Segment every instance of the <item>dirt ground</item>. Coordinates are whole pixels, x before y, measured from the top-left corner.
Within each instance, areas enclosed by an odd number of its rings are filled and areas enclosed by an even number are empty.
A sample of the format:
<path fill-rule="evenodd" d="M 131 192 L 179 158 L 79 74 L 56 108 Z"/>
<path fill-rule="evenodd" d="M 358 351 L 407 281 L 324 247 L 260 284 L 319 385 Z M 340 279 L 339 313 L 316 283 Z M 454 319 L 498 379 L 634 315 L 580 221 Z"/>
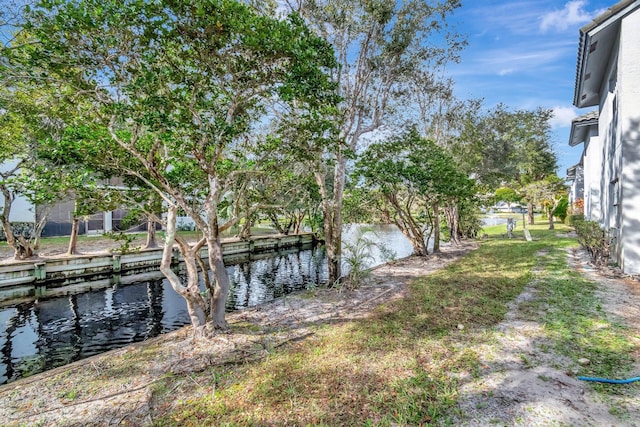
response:
<path fill-rule="evenodd" d="M 510 305 L 510 310 L 501 324 L 497 326 L 498 342 L 475 349 L 481 355 L 481 363 L 487 368 L 478 379 L 468 381 L 462 386 L 459 406 L 467 418 L 460 421 L 460 425 L 471 426 L 503 425 L 522 426 L 640 426 L 640 396 L 629 396 L 623 392 L 604 401 L 593 389 L 591 384 L 577 379 L 574 372 L 566 372 L 560 369 L 571 365 L 570 361 L 541 347 L 545 344 L 544 324 L 533 320 L 521 312 L 520 305 L 528 300 L 535 298 L 538 283 L 534 280 Z M 588 255 L 574 248 L 567 255 L 570 266 L 598 285 L 597 295 L 607 316 L 618 321 L 633 330 L 637 348 L 640 344 L 640 283 L 620 277 L 612 277 L 613 272 L 596 271 L 586 260 Z M 640 373 L 640 355 L 635 355 L 636 372 Z M 613 416 L 612 412 L 621 413 L 620 417 Z"/>
<path fill-rule="evenodd" d="M 77 255 L 91 255 L 109 253 L 119 248 L 121 243 L 105 237 L 101 235 L 84 237 L 78 242 Z M 40 249 L 36 251 L 36 257 L 30 259 L 23 262 L 32 262 L 36 260 L 50 259 L 66 257 L 67 246 L 67 242 L 61 243 L 57 242 L 52 244 L 44 240 Z M 15 263 L 14 252 L 4 241 L 0 246 L 0 265 Z M 144 243 L 144 236 L 138 235 L 131 244 L 131 248 L 141 247 Z"/>
<path fill-rule="evenodd" d="M 198 372 L 211 365 L 258 358 L 270 350 L 292 341 L 303 339 L 311 333 L 311 327 L 320 323 L 366 317 L 381 301 L 403 297 L 412 278 L 432 273 L 475 248 L 473 243 L 458 248 L 443 246 L 443 254 L 426 259 L 409 258 L 375 269 L 369 283 L 354 291 L 318 290 L 297 294 L 230 315 L 229 321 L 236 333 L 216 335 L 204 341 L 193 341 L 187 328 L 141 343 L 117 350 L 0 387 L 0 410 L 3 425 L 146 425 L 153 424 L 153 386 L 161 376 L 171 373 Z M 613 402 L 603 402 L 589 384 L 579 381 L 570 373 L 559 370 L 557 366 L 567 366 L 555 355 L 539 351 L 536 338 L 542 334 L 544 325 L 525 319 L 519 311 L 519 304 L 535 296 L 535 281 L 511 304 L 509 313 L 498 327 L 500 339 L 490 347 L 474 349 L 485 359 L 486 367 L 479 379 L 463 378 L 459 406 L 465 417 L 459 424 L 468 426 L 507 425 L 537 426 L 558 425 L 603 426 L 640 425 L 640 396 L 612 397 Z M 575 253 L 569 253 L 569 263 L 600 284 L 603 309 L 637 331 L 633 336 L 640 337 L 640 293 L 637 283 L 603 276 L 591 268 Z M 608 409 L 613 405 L 624 405 L 630 415 L 623 420 L 614 417 Z M 116 370 L 118 359 L 129 360 L 129 370 L 123 372 Z M 524 363 L 521 354 L 527 354 L 536 363 Z"/>

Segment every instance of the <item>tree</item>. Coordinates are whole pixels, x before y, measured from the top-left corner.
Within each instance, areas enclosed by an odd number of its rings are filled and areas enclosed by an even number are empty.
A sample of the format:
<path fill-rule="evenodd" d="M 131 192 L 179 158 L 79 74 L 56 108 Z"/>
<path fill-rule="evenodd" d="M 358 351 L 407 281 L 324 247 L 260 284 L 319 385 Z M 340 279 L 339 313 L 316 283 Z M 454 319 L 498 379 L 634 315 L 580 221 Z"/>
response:
<path fill-rule="evenodd" d="M 301 14 L 318 34 L 330 42 L 335 50 L 338 64 L 333 71 L 334 80 L 339 83 L 339 94 L 342 99 L 337 113 L 332 116 L 336 131 L 334 148 L 326 153 L 328 162 L 316 174 L 316 180 L 320 189 L 324 219 L 324 231 L 329 269 L 329 282 L 333 283 L 341 277 L 342 210 L 347 170 L 347 161 L 357 150 L 363 135 L 379 130 L 392 107 L 406 93 L 407 85 L 419 70 L 438 67 L 451 51 L 459 47 L 458 37 L 454 35 L 441 37 L 433 36 L 444 33 L 447 15 L 460 6 L 459 0 L 447 0 L 432 2 L 413 0 L 402 2 L 391 0 L 374 1 L 362 0 L 347 2 L 336 0 L 291 0 L 286 3 Z"/>
<path fill-rule="evenodd" d="M 510 111 L 504 104 L 500 104 L 485 113 L 480 112 L 478 108 L 467 109 L 462 122 L 462 130 L 452 146 L 454 156 L 471 176 L 475 178 L 486 189 L 493 190 L 510 182 L 512 187 L 518 187 L 534 181 L 540 180 L 554 173 L 557 165 L 556 155 L 551 144 L 550 127 L 549 121 L 553 111 L 541 108 L 533 110 L 520 110 Z"/>
<path fill-rule="evenodd" d="M 554 224 L 553 219 L 559 206 L 566 197 L 567 193 L 567 188 L 565 182 L 560 178 L 556 176 L 549 176 L 543 180 L 532 182 L 525 187 L 527 196 L 532 202 L 541 206 L 547 215 L 549 223 L 549 229 L 554 229 Z"/>
<path fill-rule="evenodd" d="M 428 254 L 427 245 L 432 233 L 436 233 L 433 239 L 439 243 L 440 218 L 439 213 L 440 206 L 444 207 L 452 241 L 458 243 L 459 232 L 458 213 L 458 203 L 463 199 L 472 197 L 475 192 L 473 182 L 457 169 L 452 157 L 432 141 L 422 138 L 414 127 L 399 136 L 371 144 L 357 162 L 355 175 L 364 178 L 365 182 L 371 189 L 379 191 L 392 208 L 392 218 L 395 223 L 412 244 L 415 255 L 424 256 Z"/>
<path fill-rule="evenodd" d="M 80 99 L 96 107 L 88 117 L 88 126 L 93 133 L 106 131 L 107 137 L 94 144 L 84 141 L 99 153 L 101 164 L 119 175 L 130 177 L 162 198 L 166 211 L 166 234 L 161 269 L 177 292 L 185 298 L 193 326 L 198 330 L 207 320 L 206 305 L 198 287 L 197 259 L 201 248 L 207 245 L 209 266 L 215 279 L 215 289 L 208 297 L 213 326 L 226 329 L 225 305 L 229 290 L 229 281 L 222 257 L 220 233 L 234 225 L 241 218 L 235 215 L 223 221 L 221 212 L 229 201 L 228 193 L 243 173 L 244 153 L 237 149 L 254 124 L 262 120 L 265 104 L 278 100 L 303 104 L 331 102 L 333 89 L 323 69 L 334 66 L 333 52 L 325 42 L 311 33 L 295 14 L 282 21 L 259 14 L 245 4 L 229 0 L 200 0 L 155 2 L 79 0 L 61 3 L 44 1 L 29 11 L 25 26 L 38 40 L 28 47 L 28 66 L 35 64 L 46 71 L 46 78 L 71 83 L 75 90 L 70 102 Z M 205 237 L 191 246 L 176 231 L 176 218 L 179 210 L 190 216 Z M 186 278 L 182 279 L 170 268 L 175 242 L 185 262 Z"/>
<path fill-rule="evenodd" d="M 45 224 L 48 211 L 47 206 L 65 195 L 65 182 L 60 180 L 61 172 L 54 169 L 47 159 L 42 157 L 41 145 L 46 141 L 59 139 L 64 130 L 65 122 L 68 112 L 59 102 L 60 96 L 68 89 L 64 86 L 47 84 L 35 85 L 30 82 L 21 80 L 7 62 L 7 45 L 0 50 L 0 138 L 0 189 L 3 198 L 0 220 L 8 244 L 14 251 L 15 259 L 24 259 L 33 256 L 38 245 L 40 234 Z M 16 235 L 10 221 L 12 206 L 17 197 L 23 197 L 37 208 L 37 216 L 33 228 Z M 17 43 L 25 43 L 26 36 L 21 36 L 14 39 Z M 29 72 L 37 72 L 31 68 Z"/>
<path fill-rule="evenodd" d="M 23 167 L 27 162 L 28 145 L 26 128 L 27 124 L 20 113 L 8 105 L 10 95 L 3 89 L 0 107 L 0 164 L 2 168 L 0 172 L 0 191 L 3 197 L 2 211 L 0 209 L 0 220 L 7 243 L 14 251 L 16 259 L 23 259 L 32 256 L 32 251 L 23 236 L 15 236 L 10 220 L 13 204 L 21 188 L 18 182 L 18 177 Z"/>
<path fill-rule="evenodd" d="M 494 197 L 496 202 L 503 202 L 507 203 L 509 211 L 511 211 L 511 204 L 519 202 L 521 199 L 520 195 L 514 189 L 507 187 L 501 187 L 496 189 Z"/>

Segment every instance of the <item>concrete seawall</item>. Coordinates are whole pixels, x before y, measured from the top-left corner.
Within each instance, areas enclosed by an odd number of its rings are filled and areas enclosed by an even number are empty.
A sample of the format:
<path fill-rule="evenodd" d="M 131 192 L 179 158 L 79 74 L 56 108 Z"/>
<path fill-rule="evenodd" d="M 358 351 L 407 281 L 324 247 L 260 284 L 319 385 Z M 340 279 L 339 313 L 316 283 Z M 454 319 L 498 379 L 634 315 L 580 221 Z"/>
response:
<path fill-rule="evenodd" d="M 65 258 L 40 259 L 32 261 L 23 261 L 0 266 L 0 305 L 38 298 L 55 296 L 107 287 L 116 284 L 125 284 L 164 277 L 159 269 L 163 249 L 150 249 L 124 254 L 107 254 L 81 255 Z M 224 261 L 229 263 L 238 262 L 270 254 L 283 249 L 309 247 L 314 243 L 314 236 L 309 233 L 294 235 L 257 236 L 247 240 L 229 239 L 222 241 Z M 174 249 L 173 262 L 178 269 L 182 258 L 177 249 Z M 206 262 L 208 252 L 205 247 L 201 252 L 202 259 Z"/>

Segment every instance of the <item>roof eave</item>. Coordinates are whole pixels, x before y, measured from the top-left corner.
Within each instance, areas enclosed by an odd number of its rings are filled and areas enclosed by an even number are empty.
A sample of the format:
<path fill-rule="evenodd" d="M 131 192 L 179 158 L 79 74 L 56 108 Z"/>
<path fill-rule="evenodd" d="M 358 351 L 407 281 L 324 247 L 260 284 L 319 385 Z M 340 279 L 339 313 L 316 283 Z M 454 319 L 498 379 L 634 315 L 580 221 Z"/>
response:
<path fill-rule="evenodd" d="M 623 0 L 610 7 L 607 11 L 598 16 L 592 21 L 579 30 L 580 35 L 576 71 L 576 79 L 574 87 L 574 96 L 573 105 L 579 108 L 595 106 L 599 104 L 599 96 L 588 96 L 584 91 L 587 78 L 587 74 L 590 74 L 592 79 L 596 75 L 603 74 L 596 68 L 594 72 L 593 67 L 603 67 L 607 65 L 599 63 L 593 64 L 588 63 L 592 41 L 592 37 L 604 30 L 605 31 L 613 25 L 616 25 L 627 14 L 640 7 L 640 0 Z"/>
<path fill-rule="evenodd" d="M 585 142 L 586 137 L 588 128 L 592 126 L 598 126 L 598 119 L 594 118 L 587 121 L 573 122 L 570 131 L 569 142 L 569 146 L 573 147 Z M 584 132 L 583 136 L 578 135 L 578 132 Z"/>

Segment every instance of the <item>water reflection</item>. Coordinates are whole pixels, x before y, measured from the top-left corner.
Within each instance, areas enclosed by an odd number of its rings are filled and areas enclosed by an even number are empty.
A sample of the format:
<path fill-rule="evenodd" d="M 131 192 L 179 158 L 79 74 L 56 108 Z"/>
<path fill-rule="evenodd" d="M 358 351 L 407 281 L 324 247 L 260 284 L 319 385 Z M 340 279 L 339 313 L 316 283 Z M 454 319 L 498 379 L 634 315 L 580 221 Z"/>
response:
<path fill-rule="evenodd" d="M 185 302 L 164 279 L 158 279 L 134 284 L 5 307 L 0 309 L 0 384 L 72 362 L 174 330 L 189 323 Z M 229 311 L 263 303 L 295 291 L 323 285 L 327 280 L 327 268 L 324 248 L 315 248 L 226 266 L 232 283 L 227 306 Z M 384 243 L 400 257 L 409 255 L 412 247 L 395 227 L 378 227 L 377 235 L 372 237 Z M 357 227 L 349 227 L 345 232 L 345 240 L 353 239 L 357 234 Z M 380 252 L 375 251 L 376 263 L 383 262 Z"/>

